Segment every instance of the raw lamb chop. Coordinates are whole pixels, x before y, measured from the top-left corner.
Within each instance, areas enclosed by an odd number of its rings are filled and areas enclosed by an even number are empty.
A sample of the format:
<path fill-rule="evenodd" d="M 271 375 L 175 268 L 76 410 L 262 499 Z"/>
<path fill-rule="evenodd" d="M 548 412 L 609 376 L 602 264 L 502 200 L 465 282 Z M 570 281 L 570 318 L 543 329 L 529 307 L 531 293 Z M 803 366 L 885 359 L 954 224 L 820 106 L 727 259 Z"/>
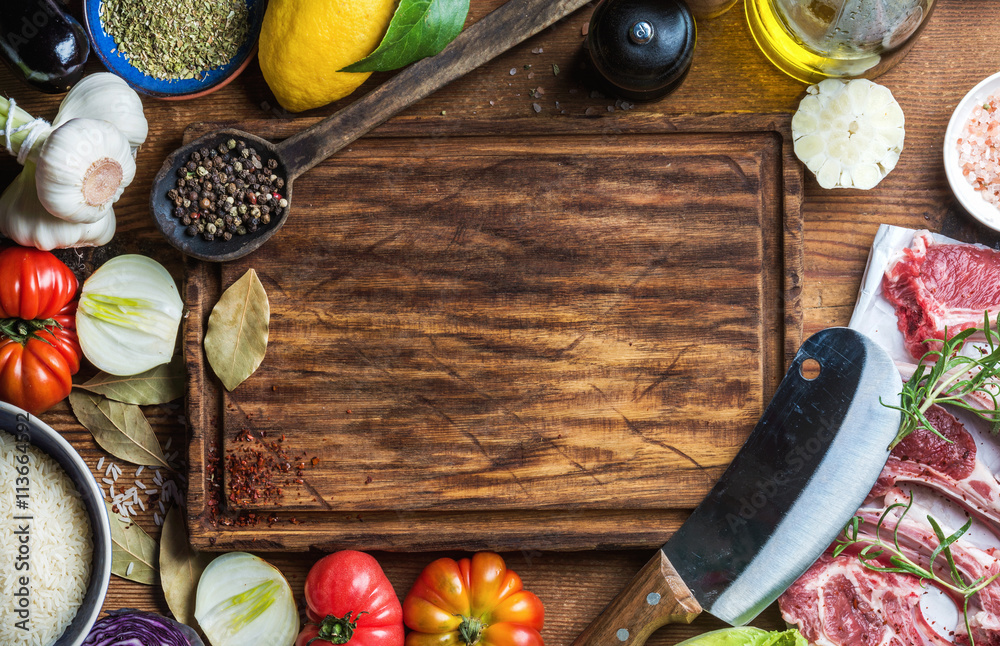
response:
<path fill-rule="evenodd" d="M 940 344 L 927 344 L 927 340 L 944 338 L 946 326 L 950 336 L 966 329 L 983 325 L 984 311 L 989 311 L 992 321 L 1000 312 L 1000 253 L 983 246 L 967 244 L 940 244 L 934 242 L 929 231 L 920 231 L 915 234 L 911 247 L 903 250 L 902 257 L 887 269 L 882 282 L 883 293 L 895 309 L 899 328 L 904 335 L 906 348 L 915 358 L 919 358 L 929 349 L 940 349 Z"/>
<path fill-rule="evenodd" d="M 778 599 L 781 612 L 787 622 L 797 624 L 805 637 L 818 646 L 909 646 L 955 644 L 969 644 L 964 619 L 951 632 L 955 641 L 947 640 L 935 632 L 920 610 L 919 601 L 924 589 L 919 578 L 911 575 L 877 572 L 867 569 L 858 559 L 855 551 L 853 555 L 847 552 L 834 559 L 829 553 L 823 556 Z M 894 510 L 883 522 L 881 532 L 882 542 L 891 543 L 896 529 L 901 550 L 909 559 L 926 567 L 938 541 L 930 525 L 925 520 L 928 512 L 914 505 L 904 520 L 899 522 L 900 509 Z M 1000 583 L 994 582 L 972 598 L 969 607 L 969 622 L 976 645 L 1000 645 Z M 992 550 L 983 550 L 959 540 L 951 545 L 951 551 L 957 567 L 967 582 L 1000 572 L 1000 561 Z M 874 537 L 883 507 L 859 509 L 861 520 L 859 537 Z M 895 488 L 888 491 L 884 505 L 908 501 L 907 495 Z M 938 557 L 935 569 L 944 580 L 949 579 L 945 557 Z M 954 528 L 945 528 L 947 534 Z"/>
<path fill-rule="evenodd" d="M 882 497 L 893 486 L 906 482 L 919 483 L 942 494 L 982 520 L 1000 538 L 1000 483 L 985 465 L 977 458 L 977 447 L 973 438 L 957 418 L 939 406 L 932 406 L 926 413 L 928 420 L 947 440 L 925 429 L 916 429 L 894 448 L 871 493 L 872 497 Z"/>
<path fill-rule="evenodd" d="M 882 524 L 881 535 L 883 542 L 891 542 L 898 524 L 898 531 L 895 535 L 904 554 L 912 560 L 926 567 L 932 552 L 938 545 L 938 540 L 930 524 L 923 520 L 929 513 L 915 503 L 902 522 L 898 522 L 900 510 L 895 510 Z M 969 622 L 976 645 L 1000 646 L 1000 581 L 995 581 L 971 598 L 969 606 Z M 984 550 L 960 540 L 952 544 L 950 549 L 957 568 L 966 581 L 989 578 L 1000 571 L 1000 559 L 995 549 Z M 883 508 L 859 510 L 857 515 L 861 517 L 860 535 L 873 537 Z M 908 502 L 910 496 L 898 489 L 891 489 L 883 500 L 886 506 Z M 970 644 L 964 623 L 962 619 L 954 631 L 954 644 Z M 938 557 L 935 570 L 945 581 L 950 578 L 944 558 Z M 949 536 L 956 528 L 942 527 L 945 534 Z"/>
<path fill-rule="evenodd" d="M 817 646 L 944 646 L 952 643 L 936 634 L 921 613 L 919 602 L 923 589 L 919 580 L 913 576 L 877 572 L 864 567 L 856 557 L 844 554 L 836 558 L 826 553 L 779 598 L 781 613 L 786 623 L 797 624 L 804 637 Z"/>

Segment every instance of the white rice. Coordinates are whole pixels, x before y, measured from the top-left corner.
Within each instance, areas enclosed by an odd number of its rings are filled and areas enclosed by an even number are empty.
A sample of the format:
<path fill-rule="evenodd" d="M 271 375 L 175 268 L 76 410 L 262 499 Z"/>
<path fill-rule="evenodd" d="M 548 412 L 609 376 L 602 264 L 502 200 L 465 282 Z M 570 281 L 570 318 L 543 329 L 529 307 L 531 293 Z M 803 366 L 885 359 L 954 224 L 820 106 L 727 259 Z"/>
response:
<path fill-rule="evenodd" d="M 92 533 L 84 504 L 74 484 L 56 461 L 34 446 L 29 447 L 29 485 L 28 510 L 16 507 L 16 456 L 21 455 L 11 434 L 0 430 L 0 589 L 4 590 L 6 601 L 0 605 L 0 644 L 7 646 L 51 646 L 71 623 L 84 599 L 92 568 Z M 16 625 L 22 618 L 17 615 L 14 592 L 21 588 L 21 576 L 28 576 L 28 631 Z M 28 570 L 16 570 L 19 542 L 18 529 L 27 523 L 29 527 Z M 31 521 L 14 519 L 30 515 Z"/>

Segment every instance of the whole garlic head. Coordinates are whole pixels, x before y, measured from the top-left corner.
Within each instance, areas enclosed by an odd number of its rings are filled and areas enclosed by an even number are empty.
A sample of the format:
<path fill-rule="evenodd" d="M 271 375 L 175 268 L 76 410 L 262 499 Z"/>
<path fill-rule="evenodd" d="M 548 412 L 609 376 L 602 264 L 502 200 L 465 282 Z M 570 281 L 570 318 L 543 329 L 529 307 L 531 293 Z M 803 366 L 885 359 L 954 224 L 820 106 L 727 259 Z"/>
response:
<path fill-rule="evenodd" d="M 31 246 L 44 250 L 78 247 L 100 246 L 109 243 L 116 232 L 116 218 L 113 210 L 109 208 L 103 218 L 93 223 L 72 223 L 55 217 L 48 213 L 38 199 L 35 181 L 35 169 L 30 161 L 22 171 L 0 196 L 0 234 L 23 246 Z"/>
<path fill-rule="evenodd" d="M 67 121 L 49 134 L 39 154 L 36 172 L 37 196 L 44 208 L 52 215 L 72 223 L 96 223 L 112 212 L 111 206 L 135 177 L 135 164 L 128 139 L 119 129 L 107 121 L 81 118 Z"/>
<path fill-rule="evenodd" d="M 128 139 L 134 156 L 137 150 L 144 142 L 148 133 L 148 124 L 144 115 L 142 102 L 138 94 L 123 80 L 115 74 L 103 72 L 89 75 L 73 86 L 62 101 L 58 112 L 52 125 L 57 128 L 72 119 L 81 118 L 104 120 L 113 123 Z"/>

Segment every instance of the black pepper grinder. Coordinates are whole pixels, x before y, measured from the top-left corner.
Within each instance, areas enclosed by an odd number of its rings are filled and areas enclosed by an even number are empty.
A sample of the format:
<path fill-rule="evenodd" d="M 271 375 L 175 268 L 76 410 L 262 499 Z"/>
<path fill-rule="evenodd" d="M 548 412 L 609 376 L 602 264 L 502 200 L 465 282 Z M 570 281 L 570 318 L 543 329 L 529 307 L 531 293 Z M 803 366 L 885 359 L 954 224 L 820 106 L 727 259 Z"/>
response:
<path fill-rule="evenodd" d="M 684 0 L 605 0 L 595 9 L 590 21 L 587 45 L 597 84 L 612 94 L 636 101 L 650 101 L 659 99 L 677 88 L 686 76 L 692 62 L 696 39 L 696 29 L 693 15 Z"/>

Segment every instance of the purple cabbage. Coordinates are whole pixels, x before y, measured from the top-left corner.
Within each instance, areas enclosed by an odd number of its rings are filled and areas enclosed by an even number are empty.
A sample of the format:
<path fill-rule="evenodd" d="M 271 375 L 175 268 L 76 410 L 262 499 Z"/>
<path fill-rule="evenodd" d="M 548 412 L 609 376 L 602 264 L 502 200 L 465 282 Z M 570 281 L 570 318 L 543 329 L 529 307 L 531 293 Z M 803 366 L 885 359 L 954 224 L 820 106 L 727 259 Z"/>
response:
<path fill-rule="evenodd" d="M 161 615 L 132 609 L 121 609 L 110 613 L 96 622 L 81 646 L 205 646 L 203 641 L 193 629 Z"/>

